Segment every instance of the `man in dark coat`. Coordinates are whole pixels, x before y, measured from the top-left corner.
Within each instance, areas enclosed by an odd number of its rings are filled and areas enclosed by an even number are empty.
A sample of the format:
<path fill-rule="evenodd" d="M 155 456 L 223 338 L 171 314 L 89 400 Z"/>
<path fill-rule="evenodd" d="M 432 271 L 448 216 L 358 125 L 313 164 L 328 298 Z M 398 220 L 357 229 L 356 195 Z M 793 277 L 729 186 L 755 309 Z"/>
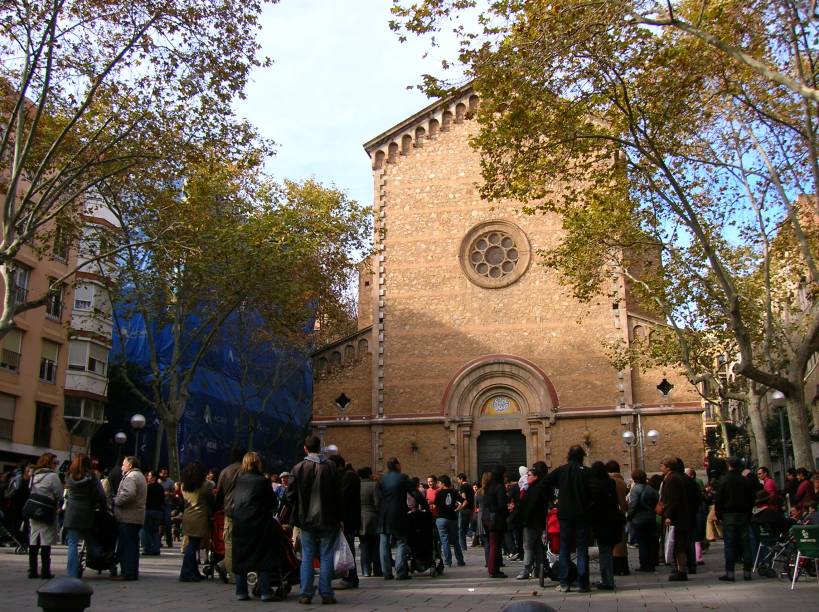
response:
<path fill-rule="evenodd" d="M 393 562 L 391 554 L 391 538 L 396 541 L 396 550 L 395 571 L 399 580 L 410 579 L 407 563 L 408 508 L 407 503 L 407 496 L 413 488 L 411 480 L 405 475 L 401 473 L 400 461 L 395 456 L 386 461 L 388 472 L 381 477 L 378 487 L 379 510 L 378 529 L 380 536 L 380 553 L 383 576 L 385 580 L 393 579 Z"/>
<path fill-rule="evenodd" d="M 661 462 L 660 469 L 663 479 L 660 503 L 662 510 L 663 523 L 665 527 L 674 527 L 674 560 L 676 567 L 675 571 L 669 576 L 669 581 L 688 581 L 687 564 L 688 534 L 691 527 L 691 514 L 686 488 L 685 476 L 677 470 L 677 459 L 668 456 Z"/>
<path fill-rule="evenodd" d="M 361 526 L 361 480 L 353 469 L 352 465 L 346 463 L 342 456 L 337 454 L 329 457 L 336 465 L 340 475 L 341 499 L 340 497 L 341 512 L 344 534 L 354 558 L 355 558 L 355 538 L 358 534 Z M 347 589 L 358 588 L 359 580 L 356 567 L 353 567 L 336 587 L 338 589 Z"/>
<path fill-rule="evenodd" d="M 734 581 L 735 552 L 738 545 L 742 545 L 743 559 L 743 576 L 745 580 L 752 580 L 751 570 L 753 563 L 753 557 L 749 535 L 749 528 L 751 515 L 754 505 L 755 495 L 752 483 L 740 473 L 741 463 L 739 459 L 731 456 L 728 460 L 728 473 L 718 482 L 715 494 L 715 510 L 717 518 L 721 520 L 723 525 L 724 540 L 725 574 L 718 579 L 724 581 Z"/>
<path fill-rule="evenodd" d="M 515 579 L 522 580 L 529 578 L 531 574 L 539 575 L 540 566 L 543 562 L 543 551 L 542 534 L 546 527 L 546 518 L 548 507 L 553 491 L 546 486 L 545 478 L 548 473 L 548 468 L 544 462 L 538 461 L 532 467 L 528 481 L 528 487 L 521 495 L 518 505 L 518 517 L 523 529 L 524 555 L 524 566 Z"/>
<path fill-rule="evenodd" d="M 589 534 L 589 513 L 591 502 L 589 487 L 589 472 L 582 464 L 586 454 L 581 446 L 575 445 L 568 450 L 567 463 L 559 467 L 548 475 L 545 480 L 547 487 L 551 489 L 558 488 L 558 518 L 560 526 L 560 583 L 556 589 L 561 592 L 569 592 L 568 573 L 572 543 L 576 541 L 579 592 L 589 592 L 588 538 Z"/>
<path fill-rule="evenodd" d="M 314 593 L 314 582 L 313 559 L 318 552 L 320 559 L 319 590 L 323 604 L 336 603 L 332 586 L 334 571 L 333 551 L 341 520 L 341 486 L 336 464 L 320 454 L 321 442 L 317 436 L 311 435 L 305 439 L 304 448 L 307 457 L 294 467 L 286 495 L 287 501 L 293 509 L 292 523 L 301 529 L 302 562 L 301 567 L 301 592 L 299 603 L 310 604 Z"/>

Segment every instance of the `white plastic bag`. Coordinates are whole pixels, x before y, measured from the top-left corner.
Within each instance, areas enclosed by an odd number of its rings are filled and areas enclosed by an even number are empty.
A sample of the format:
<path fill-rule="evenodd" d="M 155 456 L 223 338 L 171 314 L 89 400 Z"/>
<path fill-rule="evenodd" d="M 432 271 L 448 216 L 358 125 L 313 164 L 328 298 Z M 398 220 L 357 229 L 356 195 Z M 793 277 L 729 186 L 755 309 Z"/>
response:
<path fill-rule="evenodd" d="M 355 561 L 343 531 L 339 529 L 333 551 L 334 570 L 335 576 L 344 577 L 351 570 L 355 567 Z"/>
<path fill-rule="evenodd" d="M 665 545 L 664 550 L 666 563 L 673 566 L 675 562 L 674 550 L 675 550 L 675 526 L 670 526 L 666 528 L 665 537 Z"/>

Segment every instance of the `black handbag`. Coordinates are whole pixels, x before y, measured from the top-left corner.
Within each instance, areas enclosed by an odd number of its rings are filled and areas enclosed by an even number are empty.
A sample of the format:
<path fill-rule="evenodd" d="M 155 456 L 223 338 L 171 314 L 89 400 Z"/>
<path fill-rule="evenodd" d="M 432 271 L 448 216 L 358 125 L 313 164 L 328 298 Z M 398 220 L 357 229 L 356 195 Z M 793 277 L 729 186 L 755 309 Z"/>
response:
<path fill-rule="evenodd" d="M 54 499 L 48 496 L 35 493 L 30 494 L 23 507 L 22 514 L 24 520 L 32 520 L 49 524 L 55 522 L 57 510 L 57 505 Z"/>

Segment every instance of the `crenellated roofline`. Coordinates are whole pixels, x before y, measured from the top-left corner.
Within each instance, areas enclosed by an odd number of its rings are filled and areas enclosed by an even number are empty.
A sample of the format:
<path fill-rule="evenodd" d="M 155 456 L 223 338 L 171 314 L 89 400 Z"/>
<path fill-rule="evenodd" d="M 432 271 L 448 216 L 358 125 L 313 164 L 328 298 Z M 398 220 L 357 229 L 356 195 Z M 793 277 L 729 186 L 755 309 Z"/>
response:
<path fill-rule="evenodd" d="M 381 169 L 384 163 L 394 163 L 400 155 L 409 155 L 412 149 L 423 147 L 424 141 L 436 138 L 439 132 L 448 132 L 453 123 L 460 123 L 473 116 L 477 109 L 478 99 L 470 83 L 461 87 L 450 96 L 438 100 L 365 143 L 363 147 L 371 159 L 373 170 Z"/>

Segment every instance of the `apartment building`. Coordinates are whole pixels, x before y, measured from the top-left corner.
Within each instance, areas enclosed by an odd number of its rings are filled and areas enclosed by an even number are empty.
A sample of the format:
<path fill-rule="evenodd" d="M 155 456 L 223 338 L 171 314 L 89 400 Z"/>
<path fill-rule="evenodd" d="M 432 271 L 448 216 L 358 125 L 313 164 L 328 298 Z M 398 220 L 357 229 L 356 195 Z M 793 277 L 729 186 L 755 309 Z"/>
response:
<path fill-rule="evenodd" d="M 105 232 L 117 227 L 114 216 L 91 197 L 87 205 L 82 234 L 78 243 L 58 246 L 45 253 L 25 244 L 16 256 L 12 287 L 16 304 L 46 292 L 50 282 L 77 267 L 79 271 L 71 281 L 52 294 L 45 307 L 27 311 L 15 317 L 15 327 L 2 341 L 0 364 L 0 469 L 6 470 L 23 459 L 32 459 L 47 451 L 53 452 L 62 460 L 69 459 L 72 454 L 86 450 L 91 436 L 103 422 L 107 390 L 107 360 L 111 344 L 112 312 L 107 285 L 110 271 L 105 263 L 90 261 L 105 242 Z"/>

